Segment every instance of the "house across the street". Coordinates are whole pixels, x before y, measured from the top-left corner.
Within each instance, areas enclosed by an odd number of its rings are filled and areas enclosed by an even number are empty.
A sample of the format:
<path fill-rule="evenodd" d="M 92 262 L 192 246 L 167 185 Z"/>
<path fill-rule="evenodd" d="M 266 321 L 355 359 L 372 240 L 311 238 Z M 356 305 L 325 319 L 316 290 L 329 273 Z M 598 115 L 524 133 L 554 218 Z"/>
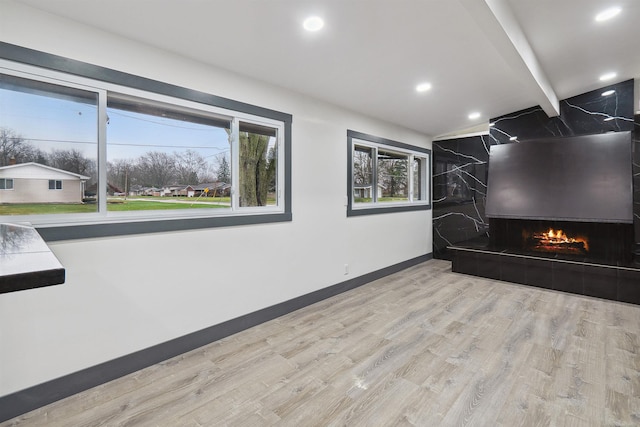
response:
<path fill-rule="evenodd" d="M 0 167 L 0 203 L 81 203 L 84 197 L 85 184 L 90 177 L 32 162 Z"/>

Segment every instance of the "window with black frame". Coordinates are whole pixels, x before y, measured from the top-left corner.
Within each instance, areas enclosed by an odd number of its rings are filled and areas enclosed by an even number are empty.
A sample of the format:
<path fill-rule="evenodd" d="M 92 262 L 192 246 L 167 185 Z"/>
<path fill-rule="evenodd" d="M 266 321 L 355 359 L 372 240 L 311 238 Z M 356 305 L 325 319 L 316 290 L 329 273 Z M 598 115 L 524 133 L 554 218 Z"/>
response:
<path fill-rule="evenodd" d="M 349 192 L 347 215 L 352 216 L 408 210 L 430 209 L 430 197 L 428 177 L 430 165 L 430 150 L 348 130 L 349 178 L 348 186 Z"/>
<path fill-rule="evenodd" d="M 292 115 L 209 93 L 17 46 L 0 50 L 0 221 L 30 221 L 46 239 L 58 240 L 291 221 L 291 179 Z"/>
<path fill-rule="evenodd" d="M 248 213 L 283 213 L 285 208 L 285 122 L 173 97 L 138 91 L 134 95 L 125 87 L 116 87 L 96 81 L 75 82 L 72 75 L 63 81 L 58 74 L 42 70 L 42 75 L 0 68 L 0 189 L 13 191 L 0 193 L 0 216 L 22 216 L 26 220 L 40 222 L 50 217 L 62 222 L 83 220 L 80 215 L 92 215 L 107 218 L 122 219 L 155 216 L 164 217 L 189 215 L 210 216 L 233 215 L 240 210 L 245 219 Z"/>

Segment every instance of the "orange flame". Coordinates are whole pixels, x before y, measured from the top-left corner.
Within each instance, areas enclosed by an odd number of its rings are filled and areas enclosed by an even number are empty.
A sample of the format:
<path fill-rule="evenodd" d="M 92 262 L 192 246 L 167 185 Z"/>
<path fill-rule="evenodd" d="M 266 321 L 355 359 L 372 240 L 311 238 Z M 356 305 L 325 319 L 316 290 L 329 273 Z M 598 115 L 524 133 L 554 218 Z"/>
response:
<path fill-rule="evenodd" d="M 544 235 L 553 243 L 574 243 L 579 242 L 583 243 L 584 248 L 587 252 L 589 249 L 588 240 L 581 236 L 573 237 L 569 237 L 561 230 L 554 230 L 550 228 L 548 232 Z"/>

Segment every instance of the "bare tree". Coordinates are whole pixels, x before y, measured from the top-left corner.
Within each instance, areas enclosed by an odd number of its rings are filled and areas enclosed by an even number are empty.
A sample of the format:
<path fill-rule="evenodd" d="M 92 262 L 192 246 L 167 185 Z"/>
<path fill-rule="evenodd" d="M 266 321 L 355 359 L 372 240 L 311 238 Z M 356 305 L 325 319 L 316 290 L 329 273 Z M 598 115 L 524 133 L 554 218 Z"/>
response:
<path fill-rule="evenodd" d="M 187 150 L 181 153 L 174 153 L 176 168 L 176 178 L 177 182 L 185 184 L 197 184 L 201 182 L 203 177 L 207 175 L 207 163 L 203 156 L 193 150 Z"/>
<path fill-rule="evenodd" d="M 170 184 L 174 182 L 176 177 L 176 166 L 175 157 L 164 152 L 150 151 L 139 157 L 137 168 L 139 174 L 140 184 L 148 186 L 162 187 Z"/>
<path fill-rule="evenodd" d="M 107 179 L 108 183 L 118 188 L 120 188 L 128 194 L 129 188 L 136 183 L 136 166 L 133 160 L 129 159 L 118 159 L 107 163 Z"/>
<path fill-rule="evenodd" d="M 4 127 L 0 127 L 0 166 L 4 166 L 8 165 L 13 161 L 17 163 L 35 162 L 43 164 L 48 164 L 48 160 L 45 153 L 29 144 L 28 141 L 11 129 Z"/>
<path fill-rule="evenodd" d="M 91 182 L 96 180 L 97 174 L 97 169 L 95 160 L 88 158 L 81 152 L 75 149 L 69 150 L 56 150 L 52 151 L 49 157 L 49 165 L 56 168 L 86 176 L 88 176 L 92 178 Z"/>
<path fill-rule="evenodd" d="M 359 185 L 370 185 L 372 182 L 372 157 L 370 149 L 361 149 L 358 146 L 354 152 L 353 165 L 354 184 Z"/>

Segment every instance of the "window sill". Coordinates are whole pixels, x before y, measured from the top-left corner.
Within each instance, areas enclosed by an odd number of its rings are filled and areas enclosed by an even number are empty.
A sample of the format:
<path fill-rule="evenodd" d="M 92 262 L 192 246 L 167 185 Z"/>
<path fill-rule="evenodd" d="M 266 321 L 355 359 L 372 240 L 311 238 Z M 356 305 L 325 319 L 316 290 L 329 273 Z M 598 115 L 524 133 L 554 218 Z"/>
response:
<path fill-rule="evenodd" d="M 347 217 L 356 216 L 380 214 L 404 212 L 409 211 L 430 210 L 432 205 L 428 202 L 420 203 L 413 202 L 415 203 L 392 203 L 386 204 L 380 203 L 369 206 L 357 206 L 359 207 L 348 206 L 347 211 Z"/>
<path fill-rule="evenodd" d="M 62 223 L 46 222 L 34 223 L 33 225 L 45 241 L 57 241 L 142 234 L 191 230 L 222 227 L 288 222 L 292 220 L 292 214 L 288 212 L 256 213 L 243 212 L 225 216 L 158 217 L 152 218 L 113 218 L 81 222 L 68 222 Z"/>

